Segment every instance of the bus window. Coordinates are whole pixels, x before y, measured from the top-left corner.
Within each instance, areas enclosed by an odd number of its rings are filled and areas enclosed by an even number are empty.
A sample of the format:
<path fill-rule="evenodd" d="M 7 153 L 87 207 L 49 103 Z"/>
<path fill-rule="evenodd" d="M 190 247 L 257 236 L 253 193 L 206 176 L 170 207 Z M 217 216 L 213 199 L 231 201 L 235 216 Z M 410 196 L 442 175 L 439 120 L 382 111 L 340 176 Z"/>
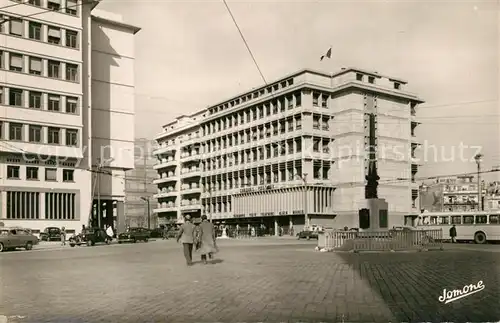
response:
<path fill-rule="evenodd" d="M 435 225 L 439 222 L 437 222 L 438 217 L 436 216 L 431 216 L 430 219 L 430 223 L 431 225 Z"/>
<path fill-rule="evenodd" d="M 475 217 L 475 223 L 478 224 L 486 224 L 487 222 L 487 216 L 485 215 L 479 215 Z"/>
<path fill-rule="evenodd" d="M 461 224 L 462 216 L 452 216 L 451 219 L 451 224 Z"/>
<path fill-rule="evenodd" d="M 500 215 L 490 215 L 489 218 L 489 223 L 492 224 L 499 224 L 500 222 Z"/>
<path fill-rule="evenodd" d="M 463 216 L 463 224 L 474 224 L 474 216 Z"/>
<path fill-rule="evenodd" d="M 442 216 L 438 217 L 440 218 L 439 224 L 444 224 L 442 225 L 450 224 L 449 221 L 449 216 Z"/>

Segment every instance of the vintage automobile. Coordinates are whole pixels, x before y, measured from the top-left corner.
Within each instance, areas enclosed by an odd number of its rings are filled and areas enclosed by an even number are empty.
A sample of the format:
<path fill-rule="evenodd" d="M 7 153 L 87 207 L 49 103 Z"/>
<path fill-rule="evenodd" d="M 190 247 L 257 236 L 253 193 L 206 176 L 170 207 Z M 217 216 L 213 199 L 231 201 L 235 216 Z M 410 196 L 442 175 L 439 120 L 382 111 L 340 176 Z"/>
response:
<path fill-rule="evenodd" d="M 150 232 L 150 238 L 162 238 L 163 236 L 163 229 L 161 228 L 157 228 L 149 230 Z"/>
<path fill-rule="evenodd" d="M 0 252 L 7 250 L 12 250 L 18 248 L 24 248 L 27 250 L 31 250 L 34 245 L 38 244 L 38 239 L 35 235 L 31 234 L 30 229 L 16 228 L 12 228 L 0 227 Z"/>
<path fill-rule="evenodd" d="M 298 240 L 303 239 L 308 239 L 306 240 L 314 239 L 318 239 L 318 231 L 314 230 L 305 230 L 300 232 L 296 235 Z"/>
<path fill-rule="evenodd" d="M 96 228 L 87 228 L 82 230 L 80 234 L 70 237 L 69 242 L 70 246 L 73 247 L 82 245 L 93 246 L 97 243 L 104 243 L 108 244 L 111 242 L 111 238 L 109 237 L 104 229 Z"/>
<path fill-rule="evenodd" d="M 126 242 L 130 242 L 134 243 L 138 241 L 141 241 L 148 242 L 149 239 L 151 235 L 151 231 L 145 228 L 137 227 L 133 228 L 129 228 L 124 232 L 119 234 L 118 237 L 118 243 L 120 244 Z"/>
<path fill-rule="evenodd" d="M 43 232 L 40 233 L 40 240 L 43 241 L 60 241 L 61 239 L 61 229 L 56 227 L 46 227 Z"/>

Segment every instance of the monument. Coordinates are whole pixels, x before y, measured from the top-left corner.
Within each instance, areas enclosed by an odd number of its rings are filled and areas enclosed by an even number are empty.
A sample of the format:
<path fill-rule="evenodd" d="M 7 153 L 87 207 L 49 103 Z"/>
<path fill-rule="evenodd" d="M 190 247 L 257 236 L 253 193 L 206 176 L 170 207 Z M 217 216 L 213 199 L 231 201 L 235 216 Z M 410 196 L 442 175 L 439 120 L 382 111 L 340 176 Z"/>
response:
<path fill-rule="evenodd" d="M 360 231 L 375 231 L 388 230 L 389 226 L 388 219 L 388 203 L 383 199 L 378 198 L 378 182 L 380 178 L 377 171 L 375 126 L 375 115 L 372 113 L 369 114 L 369 158 L 368 173 L 366 177 L 367 183 L 365 187 L 365 198 L 362 202 L 362 207 L 359 211 L 359 227 Z"/>

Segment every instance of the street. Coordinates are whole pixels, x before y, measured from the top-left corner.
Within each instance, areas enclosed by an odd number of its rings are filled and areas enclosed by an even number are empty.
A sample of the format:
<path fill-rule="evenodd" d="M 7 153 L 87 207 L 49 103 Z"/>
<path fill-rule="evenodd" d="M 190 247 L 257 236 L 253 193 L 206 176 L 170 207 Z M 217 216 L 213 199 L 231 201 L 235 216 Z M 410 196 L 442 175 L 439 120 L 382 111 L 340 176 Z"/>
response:
<path fill-rule="evenodd" d="M 316 242 L 302 242 L 294 240 L 279 241 L 269 240 L 222 240 L 218 242 L 221 250 L 215 264 L 205 265 L 197 263 L 192 267 L 186 267 L 182 256 L 181 247 L 172 240 L 122 245 L 70 248 L 25 252 L 9 252 L 0 254 L 1 287 L 0 292 L 0 317 L 7 318 L 7 322 L 223 322 L 292 321 L 354 322 L 449 321 L 498 321 L 500 317 L 498 306 L 500 274 L 499 246 L 482 247 L 477 245 L 455 246 L 446 245 L 446 251 L 411 253 L 360 254 L 344 253 L 322 253 L 313 251 Z M 448 304 L 438 302 L 444 290 L 462 289 L 464 285 L 475 284 L 481 280 L 485 286 L 484 290 Z"/>

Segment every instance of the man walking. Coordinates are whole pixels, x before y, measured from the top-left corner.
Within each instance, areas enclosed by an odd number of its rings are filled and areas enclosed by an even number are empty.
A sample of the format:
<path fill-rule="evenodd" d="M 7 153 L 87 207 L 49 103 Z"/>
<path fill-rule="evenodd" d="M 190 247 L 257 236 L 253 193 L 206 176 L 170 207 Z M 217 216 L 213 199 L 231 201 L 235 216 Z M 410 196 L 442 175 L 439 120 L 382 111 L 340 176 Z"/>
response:
<path fill-rule="evenodd" d="M 192 265 L 192 255 L 194 239 L 194 232 L 195 226 L 191 223 L 191 219 L 189 215 L 185 215 L 185 223 L 181 225 L 179 232 L 177 236 L 177 242 L 181 241 L 183 245 L 183 250 L 187 265 L 190 266 Z"/>
<path fill-rule="evenodd" d="M 60 233 L 61 245 L 64 246 L 66 245 L 66 232 L 65 227 L 62 227 L 60 231 Z"/>
<path fill-rule="evenodd" d="M 203 264 L 207 264 L 207 255 L 210 260 L 214 259 L 213 258 L 213 254 L 218 251 L 216 244 L 216 236 L 215 229 L 212 223 L 209 222 L 206 215 L 202 215 L 202 223 L 200 224 L 201 234 L 201 244 L 200 248 L 201 258 Z"/>
<path fill-rule="evenodd" d="M 451 242 L 454 243 L 456 243 L 456 237 L 457 235 L 456 226 L 454 225 L 450 228 L 449 233 L 451 238 Z"/>

